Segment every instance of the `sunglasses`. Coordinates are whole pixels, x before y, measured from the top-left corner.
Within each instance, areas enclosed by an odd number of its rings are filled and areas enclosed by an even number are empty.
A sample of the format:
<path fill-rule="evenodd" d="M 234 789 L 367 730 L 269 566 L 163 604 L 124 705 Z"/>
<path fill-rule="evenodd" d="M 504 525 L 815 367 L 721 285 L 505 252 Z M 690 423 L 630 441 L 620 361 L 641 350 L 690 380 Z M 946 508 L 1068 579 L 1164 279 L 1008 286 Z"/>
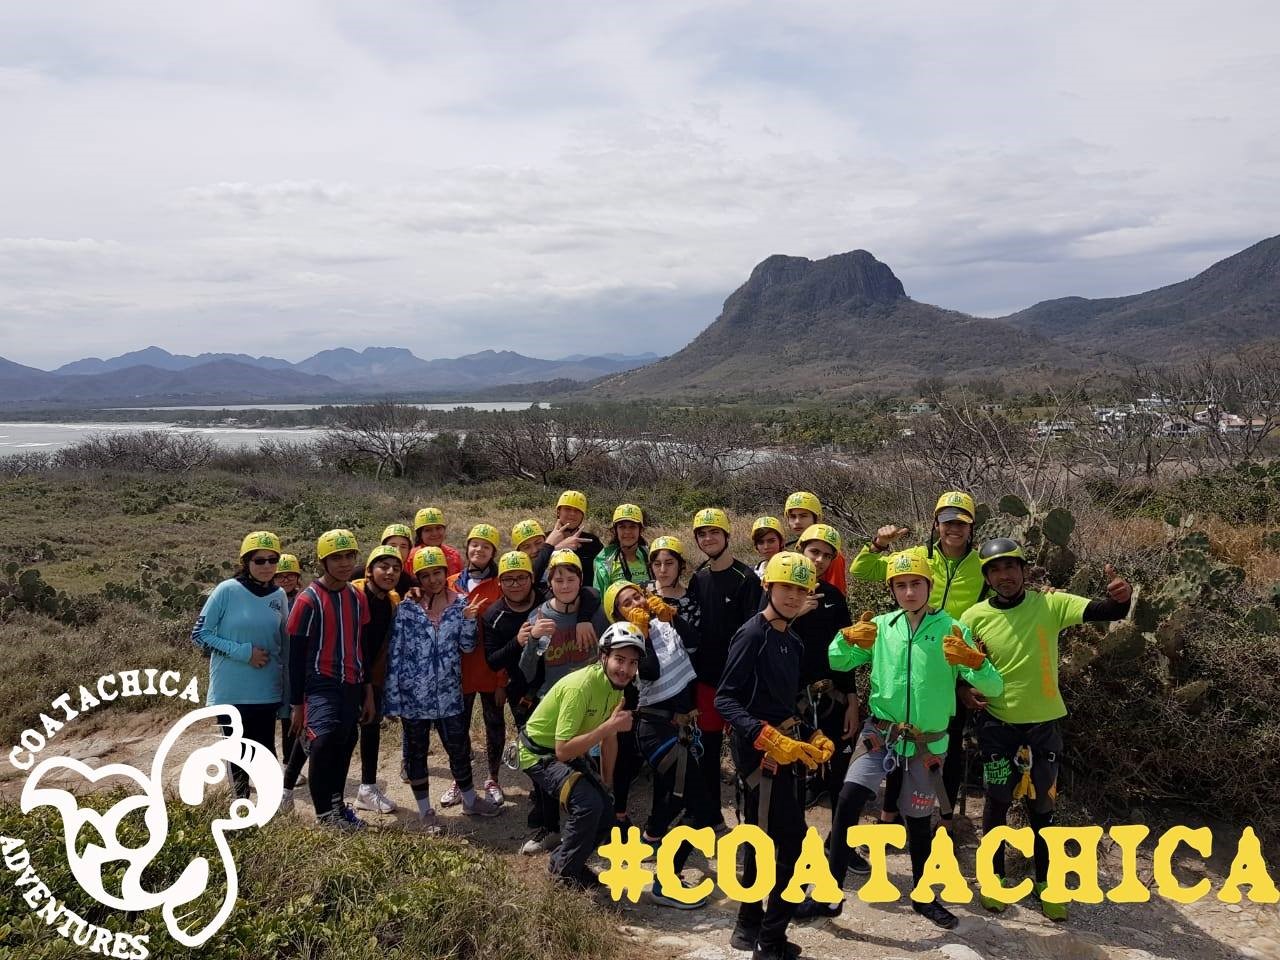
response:
<path fill-rule="evenodd" d="M 255 557 L 250 561 L 255 565 L 276 565 L 279 561 L 279 557 Z"/>

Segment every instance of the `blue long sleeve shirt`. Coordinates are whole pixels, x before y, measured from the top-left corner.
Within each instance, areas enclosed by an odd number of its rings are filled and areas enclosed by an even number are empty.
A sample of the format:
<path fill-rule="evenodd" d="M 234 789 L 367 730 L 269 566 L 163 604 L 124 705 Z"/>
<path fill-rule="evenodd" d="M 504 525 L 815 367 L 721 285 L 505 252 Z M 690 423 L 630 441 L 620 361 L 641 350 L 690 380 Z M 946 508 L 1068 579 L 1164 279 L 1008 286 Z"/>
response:
<path fill-rule="evenodd" d="M 191 636 L 194 643 L 210 651 L 210 674 L 206 704 L 280 704 L 284 696 L 284 676 L 288 646 L 286 623 L 288 602 L 284 590 L 278 589 L 264 597 L 257 597 L 235 579 L 228 579 L 214 588 L 195 623 Z M 264 667 L 253 667 L 249 662 L 254 648 L 264 650 L 270 659 Z"/>
<path fill-rule="evenodd" d="M 461 654 L 475 650 L 477 641 L 476 620 L 463 617 L 466 598 L 459 595 L 443 612 L 439 624 L 434 623 L 418 602 L 402 602 L 397 608 L 391 631 L 383 709 L 385 716 L 413 719 L 439 719 L 463 713 Z"/>

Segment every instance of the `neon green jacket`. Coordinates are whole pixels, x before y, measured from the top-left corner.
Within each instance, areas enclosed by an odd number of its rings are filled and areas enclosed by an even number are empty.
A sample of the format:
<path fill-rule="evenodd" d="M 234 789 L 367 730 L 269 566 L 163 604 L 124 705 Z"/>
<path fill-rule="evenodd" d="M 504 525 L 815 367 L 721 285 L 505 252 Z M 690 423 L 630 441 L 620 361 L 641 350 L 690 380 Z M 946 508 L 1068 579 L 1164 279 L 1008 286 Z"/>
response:
<path fill-rule="evenodd" d="M 902 551 L 926 558 L 934 572 L 933 585 L 930 597 L 930 607 L 945 611 L 957 619 L 978 600 L 984 583 L 977 551 L 973 549 L 959 561 L 949 560 L 935 543 L 931 557 L 927 547 L 922 545 Z M 857 579 L 884 583 L 887 568 L 887 562 L 893 551 L 877 553 L 868 544 L 855 556 L 849 572 Z"/>
<path fill-rule="evenodd" d="M 908 722 L 924 732 L 945 731 L 955 711 L 955 688 L 957 678 L 962 678 L 986 697 L 998 697 L 1004 690 L 1003 679 L 989 660 L 977 670 L 947 663 L 943 651 L 943 640 L 960 622 L 944 611 L 927 611 L 913 636 L 905 611 L 897 610 L 874 618 L 878 631 L 876 641 L 869 650 L 849 644 L 838 632 L 829 646 L 828 657 L 833 670 L 847 671 L 866 663 L 871 662 L 869 707 L 876 717 L 893 722 Z M 928 744 L 931 753 L 944 754 L 949 739 L 945 736 Z M 916 748 L 910 740 L 902 740 L 904 756 L 912 756 Z M 960 625 L 966 644 L 974 646 L 969 629 Z"/>
<path fill-rule="evenodd" d="M 642 583 L 649 579 L 647 567 L 647 547 L 643 544 L 638 545 L 635 563 L 629 563 L 630 573 L 629 577 L 623 566 L 623 558 L 617 544 L 606 547 L 594 561 L 594 569 L 593 586 L 602 596 L 604 592 L 612 583 L 627 580 L 634 583 Z"/>

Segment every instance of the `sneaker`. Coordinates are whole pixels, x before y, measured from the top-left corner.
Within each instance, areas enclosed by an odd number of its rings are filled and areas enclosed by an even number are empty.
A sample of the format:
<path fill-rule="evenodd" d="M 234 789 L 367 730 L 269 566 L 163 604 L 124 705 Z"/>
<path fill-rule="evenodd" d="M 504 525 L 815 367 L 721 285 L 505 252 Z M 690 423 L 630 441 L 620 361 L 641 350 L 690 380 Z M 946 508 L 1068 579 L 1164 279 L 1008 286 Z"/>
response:
<path fill-rule="evenodd" d="M 440 800 L 440 806 L 447 807 L 456 805 L 462 802 L 462 793 L 456 782 L 450 785 Z"/>
<path fill-rule="evenodd" d="M 754 956 L 757 949 L 758 928 L 747 928 L 735 924 L 730 943 L 731 947 L 736 950 L 752 951 Z M 801 955 L 802 949 L 799 945 L 788 940 L 779 949 L 783 952 L 779 955 L 787 960 L 793 960 Z M 772 956 L 770 953 L 764 956 Z"/>
<path fill-rule="evenodd" d="M 979 892 L 979 901 L 982 906 L 989 911 L 998 913 L 1002 912 L 1007 908 L 1008 904 L 986 896 Z M 997 875 L 997 879 L 1001 887 L 1007 889 L 1003 876 Z"/>
<path fill-rule="evenodd" d="M 802 947 L 788 939 L 781 944 L 773 944 L 767 945 L 757 944 L 752 950 L 752 960 L 794 960 L 802 954 Z"/>
<path fill-rule="evenodd" d="M 1042 896 L 1043 891 L 1047 888 L 1047 882 L 1035 882 L 1034 887 L 1035 894 L 1040 901 L 1042 913 L 1049 919 L 1056 922 L 1061 922 L 1067 920 L 1068 914 L 1068 906 L 1064 903 L 1056 903 L 1045 901 Z"/>
<path fill-rule="evenodd" d="M 818 919 L 833 919 L 840 916 L 843 910 L 843 901 L 833 904 L 807 899 L 796 908 L 794 919 L 798 921 Z"/>
<path fill-rule="evenodd" d="M 500 815 L 503 811 L 503 807 L 490 800 L 486 797 L 477 795 L 473 804 L 469 805 L 463 803 L 462 812 L 468 816 L 494 817 Z"/>
<path fill-rule="evenodd" d="M 651 896 L 654 902 L 658 905 L 680 910 L 694 910 L 706 906 L 710 896 L 704 896 L 691 902 L 687 902 L 668 896 L 663 889 L 655 883 L 651 891 Z M 681 888 L 686 890 L 691 889 L 680 880 Z"/>
<path fill-rule="evenodd" d="M 349 805 L 343 803 L 338 809 L 338 816 L 347 824 L 350 829 L 357 831 L 365 829 L 367 826 L 366 822 L 360 819 Z"/>
<path fill-rule="evenodd" d="M 331 810 L 326 813 L 317 816 L 317 825 L 342 833 L 358 833 L 366 827 L 352 812 L 349 819 L 343 812 L 350 813 L 349 808 L 342 808 Z"/>
<path fill-rule="evenodd" d="M 438 837 L 444 834 L 444 827 L 439 821 L 438 814 L 433 810 L 426 814 L 418 814 L 406 822 L 406 826 L 413 832 L 433 837 Z"/>
<path fill-rule="evenodd" d="M 485 781 L 483 788 L 483 793 L 490 801 L 499 806 L 505 802 L 505 796 L 500 786 L 497 781 L 491 778 Z"/>
<path fill-rule="evenodd" d="M 938 926 L 944 929 L 953 929 L 958 926 L 959 920 L 955 915 L 939 903 L 935 901 L 928 903 L 913 902 L 912 906 L 915 912 L 923 916 Z"/>
<path fill-rule="evenodd" d="M 856 849 L 850 851 L 848 865 L 849 872 L 859 876 L 869 876 L 871 873 L 871 867 L 869 863 L 860 851 Z"/>
<path fill-rule="evenodd" d="M 534 856 L 554 850 L 560 843 L 559 833 L 540 828 L 521 846 L 520 854 L 528 856 Z"/>
<path fill-rule="evenodd" d="M 355 806 L 360 809 L 385 814 L 393 813 L 397 808 L 395 804 L 380 791 L 376 784 L 361 784 L 358 789 Z"/>
<path fill-rule="evenodd" d="M 289 813 L 293 811 L 295 806 L 294 793 L 293 789 L 283 789 L 281 800 L 279 805 L 278 812 L 285 813 Z"/>

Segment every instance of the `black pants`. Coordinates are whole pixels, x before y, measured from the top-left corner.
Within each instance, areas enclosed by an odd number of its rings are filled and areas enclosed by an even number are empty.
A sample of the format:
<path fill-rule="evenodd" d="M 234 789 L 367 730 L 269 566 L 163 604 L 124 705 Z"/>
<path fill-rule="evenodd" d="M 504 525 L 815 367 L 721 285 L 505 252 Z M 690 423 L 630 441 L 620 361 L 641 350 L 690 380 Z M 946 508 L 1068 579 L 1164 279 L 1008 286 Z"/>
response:
<path fill-rule="evenodd" d="M 275 757 L 275 722 L 279 704 L 235 704 L 241 718 L 244 737 L 263 746 Z M 242 767 L 232 763 L 231 770 L 234 794 L 238 798 L 243 799 L 249 797 L 250 787 L 249 773 Z M 221 715 L 218 720 L 223 736 L 228 737 L 233 734 L 229 715 Z"/>
<path fill-rule="evenodd" d="M 617 755 L 614 763 L 612 788 L 614 797 L 614 813 L 618 816 L 626 814 L 631 785 L 639 772 L 642 761 L 634 730 L 617 735 Z"/>
<path fill-rule="evenodd" d="M 470 738 L 470 729 L 475 699 L 479 695 L 486 738 L 486 752 L 488 777 L 497 780 L 506 734 L 505 721 L 494 692 L 464 693 L 464 708 L 463 715 L 466 726 L 464 741 L 468 768 L 472 762 L 472 748 Z"/>
<path fill-rule="evenodd" d="M 762 827 L 775 844 L 776 882 L 764 903 L 743 903 L 738 910 L 737 925 L 739 929 L 754 933 L 760 945 L 780 947 L 786 940 L 786 931 L 797 906 L 782 899 L 781 894 L 790 882 L 799 856 L 806 827 L 800 795 L 800 783 L 794 765 L 779 767 L 773 778 L 768 823 L 761 823 L 759 815 L 760 787 L 747 787 L 744 791 L 744 821 Z M 760 753 L 744 740 L 735 735 L 732 745 L 739 776 L 744 780 L 759 764 Z M 742 882 L 745 887 L 751 887 L 756 881 L 757 867 L 754 847 L 746 846 Z"/>
<path fill-rule="evenodd" d="M 719 810 L 713 810 L 710 800 L 706 795 L 700 760 L 690 754 L 687 763 L 683 796 L 675 796 L 678 770 L 674 764 L 664 771 L 659 770 L 660 761 L 674 746 L 670 743 L 677 735 L 676 726 L 641 719 L 636 727 L 636 740 L 642 754 L 654 769 L 652 810 L 644 828 L 645 834 L 652 838 L 663 838 L 681 811 L 686 811 L 686 824 L 696 829 L 714 826 L 719 818 Z M 689 843 L 681 845 L 674 858 L 674 866 L 677 874 L 682 870 L 693 848 Z"/>
<path fill-rule="evenodd" d="M 818 727 L 834 744 L 833 758 L 808 777 L 808 790 L 815 794 L 824 790 L 828 795 L 828 802 L 834 815 L 847 769 L 851 760 L 854 743 L 843 739 L 845 705 L 823 694 L 818 701 L 819 721 Z M 811 732 L 811 723 L 804 727 Z"/>
<path fill-rule="evenodd" d="M 561 834 L 561 845 L 550 855 L 549 868 L 554 877 L 580 884 L 585 883 L 584 869 L 587 861 L 597 846 L 602 821 L 608 814 L 605 794 L 586 776 L 579 776 L 568 795 L 567 813 Z M 564 783 L 576 773 L 570 765 L 553 759 L 543 759 L 525 771 L 546 796 L 558 798 Z"/>
<path fill-rule="evenodd" d="M 358 736 L 357 729 L 364 698 L 364 687 L 360 684 L 349 684 L 313 673 L 307 677 L 305 689 L 306 723 L 305 734 L 309 759 L 309 777 L 308 784 L 317 816 L 324 816 L 341 804 L 347 775 Z"/>
<path fill-rule="evenodd" d="M 704 793 L 711 801 L 715 821 L 713 825 L 718 827 L 724 823 L 722 800 L 721 759 L 725 734 L 719 731 L 702 730 L 701 735 L 704 751 L 700 769 L 703 782 Z"/>

